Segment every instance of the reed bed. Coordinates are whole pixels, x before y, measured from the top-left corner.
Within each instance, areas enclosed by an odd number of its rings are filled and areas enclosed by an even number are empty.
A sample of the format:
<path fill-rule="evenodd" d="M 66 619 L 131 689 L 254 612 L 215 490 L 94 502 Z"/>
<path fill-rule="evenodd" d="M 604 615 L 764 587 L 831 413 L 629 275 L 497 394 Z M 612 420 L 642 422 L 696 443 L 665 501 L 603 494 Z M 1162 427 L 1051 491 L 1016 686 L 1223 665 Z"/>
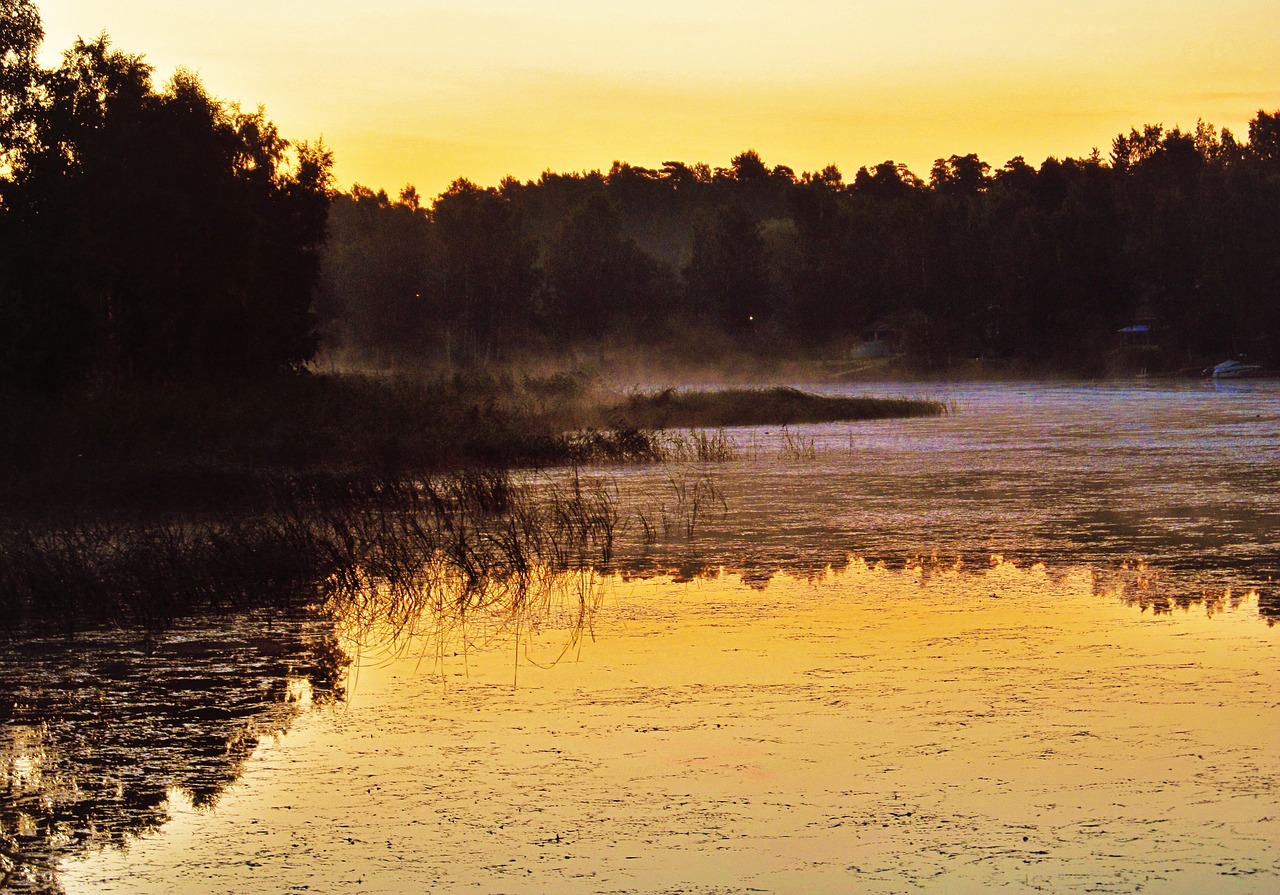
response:
<path fill-rule="evenodd" d="M 672 498 L 655 518 L 624 512 L 616 484 L 606 476 L 585 476 L 577 470 L 538 485 L 517 483 L 506 471 L 470 470 L 434 478 L 283 479 L 273 484 L 271 507 L 255 514 L 82 522 L 15 526 L 0 529 L 0 637 L 33 627 L 59 630 L 70 636 L 83 627 L 105 623 L 161 629 L 180 616 L 202 611 L 232 611 L 299 600 L 322 604 L 359 625 L 377 623 L 410 628 L 421 618 L 521 613 L 566 576 L 611 571 L 619 538 L 628 530 L 644 530 L 646 542 L 679 533 L 690 536 L 720 497 L 709 473 L 690 481 L 683 473 L 671 477 Z"/>
<path fill-rule="evenodd" d="M 710 430 L 693 428 L 687 431 L 664 431 L 657 440 L 664 461 L 683 463 L 711 463 L 726 462 L 741 459 L 743 455 L 741 449 L 729 437 L 724 428 Z"/>
<path fill-rule="evenodd" d="M 817 456 L 816 440 L 812 437 L 806 437 L 801 433 L 784 426 L 781 435 L 782 439 L 779 448 L 779 454 L 782 459 L 792 461 L 809 461 L 816 460 Z"/>
<path fill-rule="evenodd" d="M 425 380 L 354 377 L 305 377 L 203 391 L 192 386 L 51 402 L 7 396 L 0 403 L 10 417 L 30 422 L 0 439 L 0 496 L 8 515 L 0 520 L 0 638 L 33 626 L 73 633 L 85 626 L 109 623 L 159 629 L 194 611 L 231 611 L 305 598 L 361 618 L 408 619 L 429 615 L 519 612 L 569 577 L 611 569 L 621 536 L 632 534 L 645 546 L 666 539 L 688 539 L 726 504 L 706 464 L 738 460 L 744 453 L 724 426 L 938 414 L 947 409 L 940 402 L 819 397 L 788 388 L 635 395 L 611 407 L 588 378 L 565 376 L 520 379 L 477 375 Z M 591 463 L 681 463 L 692 467 L 669 477 L 668 490 L 628 513 L 609 479 L 579 474 L 578 465 Z M 518 483 L 506 469 L 571 464 L 565 476 L 535 487 Z M 784 453 L 801 460 L 814 454 L 813 441 L 784 428 Z M 575 611 L 590 603 L 587 587 Z"/>

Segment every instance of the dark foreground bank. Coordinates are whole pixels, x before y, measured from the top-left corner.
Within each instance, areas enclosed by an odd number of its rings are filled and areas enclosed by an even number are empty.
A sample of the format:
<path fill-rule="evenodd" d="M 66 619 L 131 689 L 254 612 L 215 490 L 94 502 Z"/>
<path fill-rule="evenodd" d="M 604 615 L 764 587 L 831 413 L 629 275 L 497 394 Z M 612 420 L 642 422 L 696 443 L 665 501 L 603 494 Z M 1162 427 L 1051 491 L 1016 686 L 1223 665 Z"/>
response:
<path fill-rule="evenodd" d="M 611 564 L 615 531 L 625 526 L 614 496 L 603 485 L 584 490 L 575 472 L 566 490 L 517 488 L 508 473 L 509 468 L 602 463 L 729 459 L 733 454 L 722 432 L 674 433 L 665 429 L 827 421 L 944 412 L 939 402 L 824 399 L 791 389 L 635 394 L 621 398 L 585 376 L 470 375 L 427 378 L 305 376 L 230 385 L 167 387 L 53 400 L 10 396 L 2 406 L 10 425 L 0 429 L 0 640 L 30 625 L 68 633 L 103 622 L 156 629 L 199 611 L 239 611 L 303 599 L 366 592 L 375 581 L 420 599 L 423 571 L 471 610 L 497 594 L 524 599 L 536 569 Z M 645 542 L 667 528 L 688 533 L 719 499 L 711 481 L 682 482 L 675 516 L 632 520 Z"/>
<path fill-rule="evenodd" d="M 595 378 L 576 374 L 534 376 L 512 373 L 427 376 L 300 375 L 248 382 L 154 387 L 57 398 L 11 395 L 0 398 L 0 501 L 8 515 L 32 516 L 72 504 L 115 507 L 226 508 L 253 502 L 282 476 L 430 475 L 457 469 L 533 467 L 604 462 L 659 462 L 669 457 L 659 429 L 793 424 L 941 414 L 947 409 L 940 401 L 818 397 L 790 388 L 617 394 Z"/>

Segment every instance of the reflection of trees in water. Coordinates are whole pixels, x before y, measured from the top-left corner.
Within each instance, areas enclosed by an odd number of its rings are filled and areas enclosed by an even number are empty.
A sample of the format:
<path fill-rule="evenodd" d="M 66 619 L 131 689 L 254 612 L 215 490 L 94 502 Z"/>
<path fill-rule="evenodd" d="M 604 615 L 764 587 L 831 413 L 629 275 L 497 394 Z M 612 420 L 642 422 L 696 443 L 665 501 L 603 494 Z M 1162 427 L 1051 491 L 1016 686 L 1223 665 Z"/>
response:
<path fill-rule="evenodd" d="M 685 582 L 731 574 L 748 586 L 765 589 L 776 575 L 809 580 L 840 573 L 854 562 L 912 572 L 923 586 L 943 574 L 979 575 L 1005 562 L 1026 568 L 1039 564 L 1037 556 L 903 552 L 863 558 L 841 548 L 841 538 L 823 536 L 817 524 L 813 541 L 770 542 L 737 534 L 718 488 L 707 489 L 718 512 L 699 511 L 686 496 L 695 492 L 688 479 L 650 482 L 651 488 L 620 493 L 614 480 L 603 476 L 587 484 L 575 474 L 569 489 L 555 485 L 522 494 L 501 512 L 470 518 L 468 534 L 446 551 L 434 550 L 427 561 L 370 563 L 360 567 L 361 577 L 332 592 L 330 606 L 338 626 L 356 648 L 431 644 L 437 664 L 445 655 L 514 643 L 519 657 L 522 634 L 548 627 L 568 632 L 563 648 L 570 651 L 590 628 L 602 600 L 602 581 L 613 575 L 628 578 L 663 577 Z M 1209 558 L 1199 565 L 1189 556 L 1175 569 L 1104 554 L 1077 557 L 1065 551 L 1044 567 L 1053 580 L 1088 569 L 1098 595 L 1156 613 L 1201 606 L 1211 613 L 1253 605 L 1270 624 L 1278 614 L 1257 569 L 1240 569 L 1227 559 Z"/>
<path fill-rule="evenodd" d="M 376 614 L 386 616 L 517 611 L 541 586 L 533 570 L 589 569 L 693 578 L 724 567 L 763 587 L 776 572 L 804 576 L 843 566 L 853 554 L 892 566 L 952 564 L 958 550 L 965 565 L 986 565 L 988 543 L 1001 542 L 1000 552 L 1020 566 L 1042 561 L 1051 568 L 1121 569 L 1136 554 L 1188 582 L 1187 599 L 1199 600 L 1205 588 L 1257 588 L 1265 615 L 1280 612 L 1267 581 L 1275 570 L 1238 551 L 1172 549 L 1152 531 L 1142 537 L 1082 539 L 1079 532 L 1031 532 L 1022 551 L 1007 544 L 1019 531 L 1013 522 L 1007 537 L 982 524 L 973 531 L 911 527 L 902 518 L 867 521 L 852 531 L 848 519 L 828 516 L 821 505 L 773 505 L 752 494 L 752 474 L 718 473 L 716 464 L 691 463 L 624 475 L 563 471 L 517 478 L 497 471 L 471 471 L 424 481 L 405 477 L 278 483 L 271 509 L 254 516 L 170 521 L 154 526 L 85 524 L 43 531 L 0 532 L 0 631 L 25 622 L 67 631 L 101 622 L 158 626 L 205 609 L 247 608 L 274 601 L 280 594 L 304 592 L 336 597 L 346 611 L 376 593 Z M 937 543 L 939 556 L 921 556 L 913 551 Z"/>
<path fill-rule="evenodd" d="M 263 612 L 229 618 L 190 620 L 158 637 L 146 638 L 110 630 L 86 635 L 74 641 L 35 639 L 7 645 L 0 671 L 0 891 L 58 892 L 56 862 L 96 848 L 127 845 L 129 839 L 157 828 L 169 819 L 169 797 L 174 790 L 198 807 L 210 807 L 236 778 L 261 738 L 286 731 L 304 701 L 328 701 L 342 696 L 338 682 L 346 661 L 336 646 L 331 623 L 300 607 L 296 610 Z"/>
<path fill-rule="evenodd" d="M 1098 593 L 1115 596 L 1145 612 L 1160 614 L 1202 606 L 1210 614 L 1238 609 L 1256 599 L 1259 613 L 1270 626 L 1280 615 L 1280 604 L 1275 593 L 1264 590 L 1264 582 L 1270 580 L 1270 576 L 1242 574 L 1232 569 L 1199 569 L 1192 573 L 1181 570 L 1156 567 L 1139 560 L 1121 563 L 1117 568 L 1094 571 L 1095 589 Z"/>
<path fill-rule="evenodd" d="M 1200 607 L 1211 613 L 1234 610 L 1256 601 L 1258 614 L 1270 625 L 1280 620 L 1280 593 L 1274 588 L 1274 577 L 1265 569 L 1238 568 L 1235 564 L 1185 564 L 1185 568 L 1171 568 L 1138 560 L 1073 560 L 1061 557 L 1047 567 L 1052 575 L 1083 568 L 1092 572 L 1096 594 L 1122 599 L 1128 605 L 1157 614 Z M 678 581 L 691 581 L 726 573 L 738 576 L 746 585 L 764 589 L 777 574 L 808 580 L 845 569 L 855 556 L 849 553 L 837 553 L 827 548 L 763 550 L 744 543 L 736 547 L 707 541 L 690 550 L 690 545 L 682 545 L 680 550 L 650 548 L 641 553 L 623 551 L 615 566 L 619 573 L 628 577 L 666 576 Z M 923 582 L 943 571 L 975 572 L 987 569 L 994 560 L 1009 561 L 1026 568 L 1038 562 L 1035 558 L 902 553 L 864 558 L 870 564 L 884 563 L 890 569 L 917 569 Z"/>

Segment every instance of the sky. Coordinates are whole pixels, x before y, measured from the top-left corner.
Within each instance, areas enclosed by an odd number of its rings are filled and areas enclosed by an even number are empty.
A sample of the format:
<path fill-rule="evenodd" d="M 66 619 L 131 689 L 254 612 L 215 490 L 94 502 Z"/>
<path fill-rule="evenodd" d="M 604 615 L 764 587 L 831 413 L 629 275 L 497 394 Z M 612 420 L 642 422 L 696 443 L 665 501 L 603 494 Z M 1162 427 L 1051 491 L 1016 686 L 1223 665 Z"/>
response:
<path fill-rule="evenodd" d="M 608 170 L 614 159 L 653 168 L 668 160 L 724 166 L 745 148 L 800 172 L 836 164 L 849 180 L 859 167 L 893 159 L 926 177 L 935 158 L 974 152 L 996 168 L 1018 154 L 1037 166 L 1045 158 L 1107 153 L 1114 135 L 1149 122 L 1192 129 L 1200 118 L 1246 137 L 1248 120 L 1260 109 L 1280 110 L 1280 0 L 1035 2 L 1031 0 L 875 0 L 660 0 L 628 5 L 589 0 L 416 0 L 227 0 L 199 4 L 162 0 L 37 0 L 47 30 L 43 58 L 50 65 L 75 38 L 107 32 L 116 48 L 145 55 L 161 84 L 180 66 L 197 73 L 211 94 L 251 109 L 261 104 L 287 138 L 324 141 L 335 153 L 338 185 L 362 184 L 394 193 L 409 182 L 430 198 L 460 177 L 491 186 L 505 176 L 534 180 L 544 171 Z"/>

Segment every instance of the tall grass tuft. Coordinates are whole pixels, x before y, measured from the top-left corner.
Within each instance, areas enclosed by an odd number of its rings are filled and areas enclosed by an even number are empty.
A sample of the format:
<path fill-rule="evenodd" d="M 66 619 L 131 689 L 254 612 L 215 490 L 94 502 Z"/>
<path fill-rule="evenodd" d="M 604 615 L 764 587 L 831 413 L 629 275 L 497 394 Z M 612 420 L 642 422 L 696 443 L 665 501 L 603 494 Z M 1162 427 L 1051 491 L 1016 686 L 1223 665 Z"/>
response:
<path fill-rule="evenodd" d="M 782 440 L 779 449 L 780 456 L 785 460 L 796 461 L 810 461 L 817 459 L 817 452 L 815 439 L 811 437 L 806 438 L 800 431 L 793 431 L 785 425 L 781 430 Z"/>
<path fill-rule="evenodd" d="M 687 476 L 672 476 L 667 479 L 665 495 L 638 509 L 636 515 L 642 542 L 648 546 L 665 540 L 692 539 L 705 521 L 716 516 L 723 517 L 728 511 L 727 501 L 711 474 L 704 472 L 691 479 Z"/>
<path fill-rule="evenodd" d="M 713 463 L 728 462 L 741 459 L 741 452 L 730 439 L 723 428 L 713 430 L 701 429 L 691 429 L 687 433 L 667 431 L 660 435 L 662 459 L 669 462 L 684 462 Z"/>

